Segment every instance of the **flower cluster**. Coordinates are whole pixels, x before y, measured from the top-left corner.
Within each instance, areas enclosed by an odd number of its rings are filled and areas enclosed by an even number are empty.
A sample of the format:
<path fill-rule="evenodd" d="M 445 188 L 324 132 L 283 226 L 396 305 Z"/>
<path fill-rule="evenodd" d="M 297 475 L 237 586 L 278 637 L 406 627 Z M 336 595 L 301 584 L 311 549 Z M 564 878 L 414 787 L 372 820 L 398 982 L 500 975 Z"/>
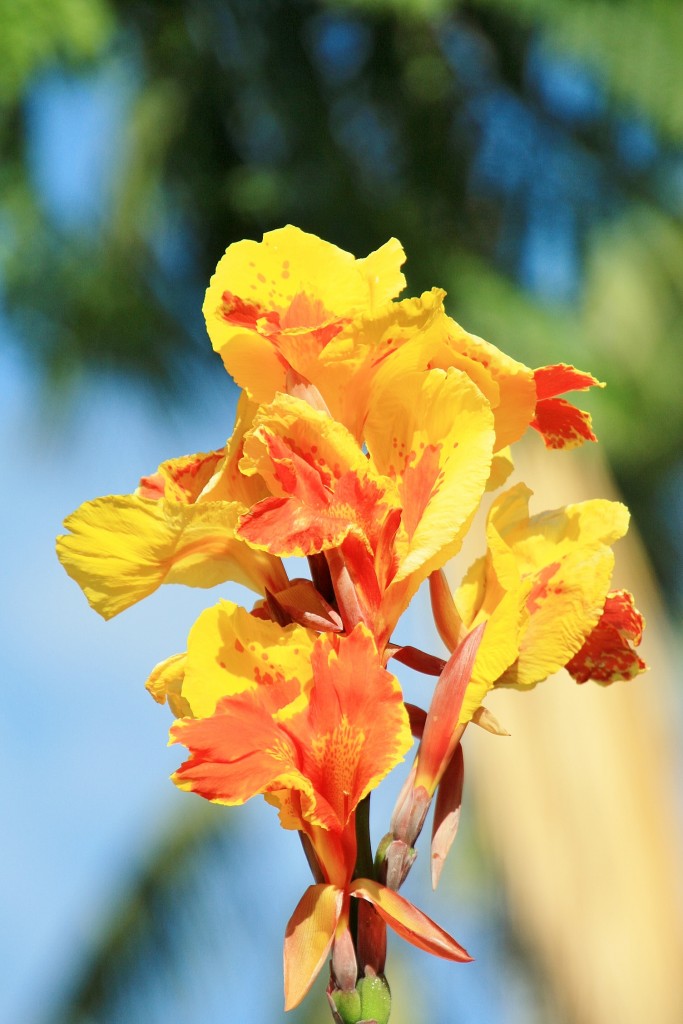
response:
<path fill-rule="evenodd" d="M 482 500 L 503 487 L 513 467 L 509 448 L 532 427 L 550 449 L 569 448 L 594 439 L 589 415 L 561 396 L 601 385 L 591 375 L 564 364 L 531 369 L 461 327 L 445 313 L 441 289 L 397 301 L 404 286 L 402 247 L 393 239 L 363 260 L 291 226 L 228 247 L 207 290 L 204 311 L 212 344 L 241 390 L 233 433 L 224 448 L 164 462 L 130 494 L 88 501 L 64 521 L 69 534 L 58 538 L 58 557 L 97 611 L 107 619 L 171 582 L 206 588 L 236 580 L 260 595 L 251 612 L 224 599 L 204 612 L 189 632 L 187 649 L 156 666 L 146 687 L 176 715 L 170 738 L 190 753 L 173 777 L 177 786 L 220 804 L 237 805 L 260 793 L 278 810 L 282 827 L 299 832 L 315 880 L 302 897 L 285 931 L 285 996 L 288 1009 L 301 1001 L 325 961 L 331 956 L 330 1000 L 335 1020 L 387 1019 L 388 991 L 383 979 L 386 925 L 423 950 L 458 962 L 470 959 L 463 947 L 397 892 L 415 857 L 415 843 L 433 799 L 432 872 L 435 885 L 455 833 L 464 773 L 460 737 L 470 720 L 494 733 L 503 731 L 483 701 L 498 686 L 527 689 L 564 667 L 578 682 L 628 679 L 645 668 L 636 651 L 644 625 L 629 593 L 610 590 L 614 542 L 627 531 L 628 511 L 618 502 L 595 500 L 530 515 L 530 490 L 518 483 L 490 500 L 484 552 L 453 593 L 441 568 L 457 554 Z M 391 642 L 395 626 L 420 586 L 428 580 L 437 630 L 452 654 L 448 660 Z M 415 736 L 421 741 L 386 834 L 373 859 L 368 828 L 369 794 L 409 751 Z M 438 678 L 427 709 L 405 704 L 390 659 Z M 309 577 L 290 578 L 281 559 L 290 555 L 308 559 Z"/>

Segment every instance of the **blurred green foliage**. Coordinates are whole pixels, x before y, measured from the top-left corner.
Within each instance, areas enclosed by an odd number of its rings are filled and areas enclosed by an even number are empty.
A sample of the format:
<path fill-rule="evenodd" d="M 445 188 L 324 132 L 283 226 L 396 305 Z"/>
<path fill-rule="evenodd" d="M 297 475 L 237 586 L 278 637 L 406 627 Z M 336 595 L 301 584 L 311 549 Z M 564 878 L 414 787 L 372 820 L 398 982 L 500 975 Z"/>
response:
<path fill-rule="evenodd" d="M 11 104 L 21 100 L 22 91 L 30 84 L 32 76 L 50 62 L 61 60 L 73 65 L 97 58 L 111 39 L 115 24 L 114 14 L 106 0 L 51 0 L 50 4 L 42 0 L 0 0 L 0 47 L 2 54 L 0 65 L 0 103 Z"/>
<path fill-rule="evenodd" d="M 88 367 L 119 370 L 183 397 L 182 380 L 210 357 L 199 314 L 201 291 L 226 244 L 290 221 L 363 254 L 395 234 L 406 246 L 411 290 L 440 284 L 448 288 L 450 309 L 466 326 L 530 362 L 570 359 L 608 379 L 610 388 L 595 406 L 598 429 L 662 570 L 672 562 L 672 542 L 653 505 L 662 481 L 681 452 L 683 363 L 680 358 L 683 179 L 680 144 L 683 139 L 683 19 L 673 3 L 486 0 L 451 5 L 443 0 L 206 0 L 202 3 L 62 0 L 55 4 L 6 2 L 0 6 L 0 131 L 5 157 L 0 175 L 1 275 L 12 328 L 40 373 L 63 385 Z M 96 223 L 64 224 L 49 208 L 30 168 L 31 99 L 43 75 L 94 76 L 113 64 L 126 84 L 125 117 L 114 127 L 112 185 Z M 530 246 L 540 218 L 550 241 L 541 262 L 569 262 L 569 282 L 553 289 L 551 273 L 528 270 Z M 560 61 L 575 92 L 553 92 L 554 61 Z"/>
<path fill-rule="evenodd" d="M 0 2 L 0 135 L 4 156 L 0 177 L 0 279 L 11 332 L 35 367 L 63 398 L 88 369 L 114 370 L 189 399 L 185 381 L 211 359 L 199 311 L 203 289 L 222 251 L 230 242 L 291 221 L 361 255 L 395 234 L 406 245 L 410 290 L 441 284 L 449 290 L 449 310 L 469 328 L 531 363 L 570 360 L 606 378 L 610 388 L 593 403 L 597 428 L 663 575 L 674 559 L 674 543 L 657 507 L 663 482 L 680 456 L 683 433 L 683 361 L 680 357 L 683 251 L 683 16 L 672 0 L 472 0 L 458 4 L 444 0 L 82 0 Z M 37 172 L 36 111 L 50 83 L 67 81 L 120 92 L 120 113 L 89 140 L 107 145 L 109 182 L 91 217 L 61 217 Z M 53 115 L 53 144 L 60 133 L 59 115 Z"/>

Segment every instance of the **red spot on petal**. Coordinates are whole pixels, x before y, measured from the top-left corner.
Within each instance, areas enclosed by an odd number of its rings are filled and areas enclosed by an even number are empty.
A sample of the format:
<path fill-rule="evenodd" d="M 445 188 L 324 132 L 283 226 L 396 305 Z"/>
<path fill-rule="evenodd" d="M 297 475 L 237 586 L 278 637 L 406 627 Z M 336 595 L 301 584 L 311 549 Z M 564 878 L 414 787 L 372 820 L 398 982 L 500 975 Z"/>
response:
<path fill-rule="evenodd" d="M 530 614 L 534 614 L 548 595 L 550 590 L 549 584 L 554 575 L 560 567 L 560 562 L 555 562 L 546 566 L 537 573 L 532 587 L 526 602 L 526 607 Z M 560 587 L 556 585 L 553 592 L 560 592 Z"/>

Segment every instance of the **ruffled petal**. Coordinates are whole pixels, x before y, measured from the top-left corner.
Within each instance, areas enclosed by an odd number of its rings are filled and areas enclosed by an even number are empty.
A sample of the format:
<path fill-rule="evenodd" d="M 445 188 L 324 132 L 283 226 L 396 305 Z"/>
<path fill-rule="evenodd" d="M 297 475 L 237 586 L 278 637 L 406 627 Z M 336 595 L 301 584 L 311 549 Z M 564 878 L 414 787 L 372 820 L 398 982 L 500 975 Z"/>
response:
<path fill-rule="evenodd" d="M 434 370 L 401 375 L 375 397 L 366 432 L 368 447 L 379 471 L 395 480 L 403 512 L 401 531 L 397 538 L 400 561 L 395 582 L 412 577 L 410 590 L 414 593 L 420 582 L 458 552 L 465 531 L 484 493 L 489 475 L 494 441 L 493 418 L 487 401 L 466 375 L 457 370 Z"/>
<path fill-rule="evenodd" d="M 314 689 L 311 694 L 307 736 L 301 733 L 305 772 L 312 781 L 317 792 L 333 809 L 341 828 L 345 826 L 357 805 L 402 759 L 412 744 L 411 730 L 399 683 L 393 675 L 382 667 L 372 634 L 360 624 L 349 636 L 327 635 L 317 641 L 313 654 Z"/>
<path fill-rule="evenodd" d="M 598 440 L 592 430 L 591 416 L 586 412 L 577 408 L 565 400 L 557 397 L 569 391 L 586 390 L 594 386 L 601 387 L 606 386 L 590 374 L 564 363 L 537 368 L 534 372 L 537 399 L 535 415 L 529 424 L 542 435 L 546 447 L 553 449 L 570 449 L 583 444 L 585 440 L 594 441 Z"/>
<path fill-rule="evenodd" d="M 247 473 L 259 473 L 273 496 L 257 504 L 243 517 L 238 532 L 250 545 L 282 555 L 310 555 L 339 545 L 353 531 L 373 549 L 390 508 L 399 504 L 394 485 L 374 470 L 351 433 L 342 425 L 298 399 L 281 394 L 269 405 L 262 408 L 254 422 L 254 429 L 246 436 L 241 469 Z"/>
<path fill-rule="evenodd" d="M 393 297 L 406 285 L 400 267 L 405 258 L 401 246 L 394 238 L 364 260 L 357 260 L 349 253 L 293 226 L 265 233 L 262 242 L 244 241 L 231 245 L 219 263 L 206 294 L 204 313 L 213 348 L 220 353 L 230 375 L 258 402 L 268 402 L 278 390 L 283 390 L 288 366 L 307 377 L 323 349 L 355 315 L 374 309 Z"/>
<path fill-rule="evenodd" d="M 163 583 L 176 583 L 205 588 L 230 580 L 241 583 L 262 594 L 265 587 L 276 590 L 285 586 L 287 581 L 281 563 L 267 554 L 253 551 L 236 536 L 235 527 L 243 506 L 225 502 L 188 505 L 165 500 L 152 500 L 133 495 L 103 497 L 83 504 L 63 524 L 71 533 L 57 538 L 57 554 L 68 574 L 79 583 L 92 607 L 107 620 L 152 593 Z"/>
<path fill-rule="evenodd" d="M 308 630 L 296 625 L 282 627 L 271 621 L 255 617 L 237 604 L 224 600 L 200 614 L 189 635 L 182 694 L 195 717 L 206 717 L 212 714 L 220 698 L 253 689 L 281 684 L 286 680 L 296 680 L 300 694 L 304 695 L 312 679 L 311 656 L 315 635 Z M 298 704 L 291 708 L 291 714 L 302 706 Z"/>

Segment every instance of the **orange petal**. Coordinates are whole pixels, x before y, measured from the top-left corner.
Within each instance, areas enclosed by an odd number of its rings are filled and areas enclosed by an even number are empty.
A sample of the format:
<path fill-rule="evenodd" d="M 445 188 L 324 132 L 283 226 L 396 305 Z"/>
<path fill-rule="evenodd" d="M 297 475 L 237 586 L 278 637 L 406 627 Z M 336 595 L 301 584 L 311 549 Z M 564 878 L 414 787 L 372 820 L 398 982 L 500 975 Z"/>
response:
<path fill-rule="evenodd" d="M 421 911 L 397 893 L 374 881 L 362 878 L 352 883 L 350 887 L 350 895 L 370 902 L 390 927 L 411 944 L 427 952 L 445 959 L 461 962 L 469 962 L 473 959 L 460 944 Z"/>
<path fill-rule="evenodd" d="M 273 553 L 309 555 L 340 545 L 349 532 L 355 532 L 374 548 L 389 508 L 399 504 L 393 483 L 376 472 L 352 434 L 342 425 L 299 399 L 286 395 L 279 395 L 270 405 L 262 407 L 254 422 L 254 427 L 245 440 L 245 455 L 240 466 L 243 472 L 261 474 L 272 496 L 254 506 L 242 519 L 238 534 L 253 546 Z"/>
<path fill-rule="evenodd" d="M 403 757 L 412 744 L 410 727 L 398 680 L 382 667 L 372 634 L 360 624 L 348 637 L 324 635 L 316 642 L 312 656 L 314 683 L 310 701 L 310 735 L 299 734 L 303 752 L 303 769 L 314 785 L 321 807 L 324 800 L 333 810 L 340 827 L 344 827 L 358 803 Z"/>
<path fill-rule="evenodd" d="M 581 371 L 570 365 L 562 363 L 538 368 L 534 371 L 534 380 L 536 387 L 536 396 L 538 401 L 556 397 L 567 392 L 578 390 L 587 390 L 593 386 L 604 387 L 604 383 L 599 381 L 589 373 Z"/>
<path fill-rule="evenodd" d="M 333 885 L 317 884 L 308 887 L 287 924 L 284 943 L 284 972 L 285 1010 L 289 1010 L 298 1005 L 308 992 L 330 951 L 335 932 L 341 913 L 343 898 L 342 890 Z"/>
<path fill-rule="evenodd" d="M 219 700 L 215 713 L 208 718 L 179 720 L 170 728 L 170 743 L 182 743 L 190 752 L 190 756 L 171 778 L 179 788 L 196 793 L 211 801 L 228 805 L 241 805 L 255 795 L 278 789 L 299 789 L 311 795 L 312 786 L 299 769 L 299 753 L 295 742 L 275 720 L 274 713 L 297 696 L 299 684 L 295 679 Z"/>
<path fill-rule="evenodd" d="M 562 398 L 543 400 L 537 404 L 535 416 L 530 425 L 542 435 L 546 447 L 552 449 L 570 449 L 581 445 L 586 441 L 598 441 L 592 429 L 592 420 L 590 414 L 577 408 Z"/>

